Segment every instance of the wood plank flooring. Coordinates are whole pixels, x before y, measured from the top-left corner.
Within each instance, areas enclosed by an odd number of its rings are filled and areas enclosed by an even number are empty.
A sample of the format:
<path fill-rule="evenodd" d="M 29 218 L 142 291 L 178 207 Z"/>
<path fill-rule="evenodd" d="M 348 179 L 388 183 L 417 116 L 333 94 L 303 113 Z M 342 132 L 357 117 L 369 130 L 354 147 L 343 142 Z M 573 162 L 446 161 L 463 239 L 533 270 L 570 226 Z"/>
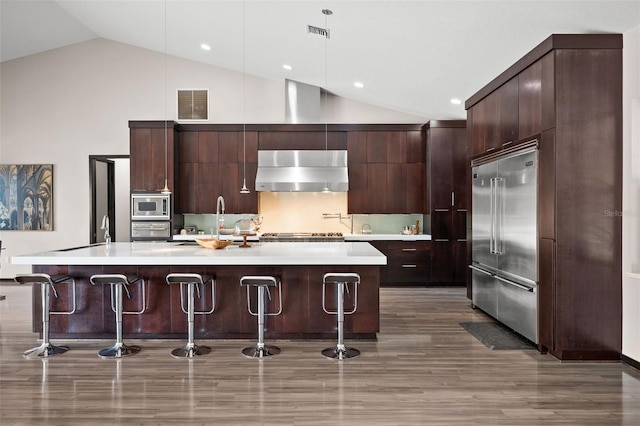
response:
<path fill-rule="evenodd" d="M 269 360 L 244 359 L 239 350 L 253 342 L 238 340 L 198 341 L 213 347 L 212 354 L 193 360 L 173 359 L 169 351 L 185 342 L 172 340 L 147 340 L 125 341 L 143 346 L 141 354 L 120 360 L 99 360 L 96 350 L 111 345 L 113 341 L 89 340 L 63 342 L 72 347 L 68 353 L 42 361 L 23 359 L 21 352 L 37 345 L 36 335 L 30 332 L 31 288 L 0 284 L 0 292 L 8 297 L 0 303 L 0 422 L 1 426 L 46 424 L 57 425 L 118 424 L 141 425 L 238 425 L 253 424 L 276 425 L 458 425 L 485 424 L 508 425 L 640 425 L 640 372 L 622 363 L 563 363 L 533 350 L 505 351 L 489 350 L 460 327 L 460 321 L 491 321 L 483 312 L 471 309 L 463 288 L 381 288 L 381 330 L 376 341 L 347 341 L 362 351 L 360 358 L 339 362 L 321 357 L 320 350 L 336 342 L 330 341 L 276 341 L 283 353 Z"/>

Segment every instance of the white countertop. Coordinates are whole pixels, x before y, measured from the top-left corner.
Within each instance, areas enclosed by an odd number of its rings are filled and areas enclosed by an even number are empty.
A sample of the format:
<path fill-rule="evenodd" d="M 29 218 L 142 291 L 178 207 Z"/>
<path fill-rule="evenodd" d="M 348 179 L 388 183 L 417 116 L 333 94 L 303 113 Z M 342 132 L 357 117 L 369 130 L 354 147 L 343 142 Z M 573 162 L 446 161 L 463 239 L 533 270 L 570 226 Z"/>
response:
<path fill-rule="evenodd" d="M 208 249 L 195 245 L 182 245 L 178 242 L 116 242 L 107 246 L 103 244 L 67 250 L 46 252 L 12 257 L 12 264 L 43 265 L 209 265 L 215 266 L 240 265 L 371 265 L 386 265 L 387 261 L 384 255 L 368 243 L 364 242 L 293 242 L 253 243 L 250 248 L 241 248 L 235 244 L 219 250 Z"/>
<path fill-rule="evenodd" d="M 370 241 L 381 240 L 404 241 L 431 241 L 431 234 L 412 234 L 406 235 L 399 233 L 397 234 L 359 234 L 345 235 L 345 241 Z"/>
<path fill-rule="evenodd" d="M 196 241 L 194 240 L 199 239 L 218 238 L 214 233 L 213 235 L 207 234 L 201 234 L 203 235 L 195 234 L 180 234 L 176 235 L 173 235 L 172 238 L 175 241 Z M 220 240 L 230 240 L 236 242 L 242 242 L 244 237 L 233 235 L 220 235 Z M 253 235 L 251 236 L 247 236 L 247 241 L 259 241 L 259 235 Z"/>
<path fill-rule="evenodd" d="M 399 233 L 397 234 L 346 234 L 344 237 L 345 241 L 374 241 L 378 240 L 399 241 L 430 241 L 432 236 L 428 234 L 406 235 Z M 208 234 L 202 235 L 188 234 L 186 235 L 174 235 L 173 238 L 176 241 L 194 241 L 198 238 L 213 238 Z M 242 237 L 230 235 L 220 235 L 220 239 L 223 240 L 242 241 Z M 246 241 L 259 241 L 259 236 L 249 236 Z"/>

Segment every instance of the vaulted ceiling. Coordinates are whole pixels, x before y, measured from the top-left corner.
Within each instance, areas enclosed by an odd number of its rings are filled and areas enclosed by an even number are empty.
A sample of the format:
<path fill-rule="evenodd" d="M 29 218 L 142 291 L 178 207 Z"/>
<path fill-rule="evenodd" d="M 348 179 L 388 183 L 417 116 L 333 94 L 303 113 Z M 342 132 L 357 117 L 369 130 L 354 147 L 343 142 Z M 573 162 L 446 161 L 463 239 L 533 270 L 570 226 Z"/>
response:
<path fill-rule="evenodd" d="M 465 118 L 464 106 L 451 104 L 451 98 L 466 99 L 552 33 L 622 33 L 640 24 L 640 1 L 361 1 L 177 0 L 92 0 L 74 1 L 0 0 L 0 57 L 3 62 L 97 38 L 102 38 L 276 80 L 291 79 L 326 88 L 336 95 L 433 119 Z M 308 25 L 330 29 L 330 39 L 308 32 Z M 328 17 L 321 12 L 326 7 L 334 12 Z M 212 49 L 206 52 L 200 46 L 207 43 Z M 353 85 L 357 80 L 365 86 L 359 89 Z M 292 71 L 283 69 L 283 63 L 292 66 Z"/>

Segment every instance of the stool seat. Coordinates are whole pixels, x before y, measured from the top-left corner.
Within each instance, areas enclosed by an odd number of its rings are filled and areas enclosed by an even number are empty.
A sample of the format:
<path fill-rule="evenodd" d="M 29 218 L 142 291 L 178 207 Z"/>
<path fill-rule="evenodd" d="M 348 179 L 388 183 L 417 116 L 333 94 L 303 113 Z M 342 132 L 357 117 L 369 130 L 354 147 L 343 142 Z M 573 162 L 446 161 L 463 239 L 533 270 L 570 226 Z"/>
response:
<path fill-rule="evenodd" d="M 110 285 L 111 306 L 112 310 L 115 314 L 116 328 L 116 342 L 113 346 L 99 350 L 98 356 L 104 359 L 119 358 L 134 355 L 141 351 L 141 347 L 136 345 L 126 345 L 123 341 L 122 330 L 123 314 L 139 315 L 145 312 L 147 308 L 146 303 L 146 287 L 144 279 L 136 276 L 129 276 L 121 274 L 97 274 L 90 277 L 90 281 L 92 285 Z M 123 289 L 129 299 L 130 297 L 129 286 L 140 283 L 142 291 L 142 309 L 139 311 L 123 311 Z"/>
<path fill-rule="evenodd" d="M 42 321 L 43 326 L 42 333 L 43 341 L 41 345 L 26 351 L 22 354 L 25 358 L 34 359 L 48 357 L 61 354 L 68 351 L 70 347 L 64 346 L 56 346 L 49 342 L 49 336 L 50 333 L 49 324 L 51 314 L 64 315 L 70 315 L 76 312 L 76 288 L 75 281 L 72 277 L 67 275 L 53 276 L 43 273 L 35 273 L 33 274 L 19 274 L 13 279 L 20 284 L 37 284 L 41 285 Z M 54 297 L 58 298 L 58 294 L 55 285 L 63 283 L 72 284 L 72 308 L 68 311 L 51 311 L 50 306 L 50 292 L 53 291 Z"/>
<path fill-rule="evenodd" d="M 188 317 L 188 343 L 183 347 L 174 349 L 170 354 L 176 358 L 193 358 L 193 357 L 207 354 L 211 352 L 211 348 L 207 346 L 200 346 L 195 344 L 194 339 L 194 323 L 196 314 L 205 315 L 215 312 L 215 301 L 216 283 L 214 277 L 192 273 L 173 273 L 166 276 L 166 281 L 168 285 L 176 284 L 180 284 L 180 291 L 181 309 Z M 203 292 L 207 282 L 210 282 L 212 287 L 211 294 L 211 309 L 207 311 L 196 311 L 194 299 L 196 293 L 200 299 L 201 290 Z M 185 292 L 183 291 L 186 286 L 186 298 L 187 306 L 185 309 Z"/>
<path fill-rule="evenodd" d="M 360 276 L 356 273 L 326 273 L 323 277 L 322 307 L 325 313 L 332 315 L 337 315 L 337 321 L 338 341 L 336 346 L 327 348 L 320 352 L 326 357 L 341 360 L 354 358 L 360 355 L 360 350 L 350 347 L 344 346 L 344 315 L 352 314 L 356 312 L 357 308 L 357 289 L 360 282 Z M 326 289 L 328 283 L 336 286 L 337 296 L 337 310 L 333 311 L 328 310 L 326 304 Z M 349 285 L 352 284 L 354 289 L 354 298 L 353 309 L 345 312 L 344 307 L 344 297 L 345 293 L 349 294 Z"/>
<path fill-rule="evenodd" d="M 263 358 L 279 354 L 281 351 L 280 347 L 265 344 L 264 339 L 265 317 L 280 315 L 282 312 L 282 299 L 281 284 L 280 280 L 272 276 L 243 276 L 240 280 L 240 286 L 247 288 L 247 303 L 248 311 L 252 316 L 257 316 L 258 328 L 258 341 L 255 346 L 247 347 L 242 350 L 243 355 L 250 358 Z M 271 298 L 270 287 L 277 288 L 279 299 L 279 307 L 277 312 L 269 313 L 265 311 L 265 297 Z M 254 312 L 251 308 L 251 287 L 257 288 L 257 312 Z"/>

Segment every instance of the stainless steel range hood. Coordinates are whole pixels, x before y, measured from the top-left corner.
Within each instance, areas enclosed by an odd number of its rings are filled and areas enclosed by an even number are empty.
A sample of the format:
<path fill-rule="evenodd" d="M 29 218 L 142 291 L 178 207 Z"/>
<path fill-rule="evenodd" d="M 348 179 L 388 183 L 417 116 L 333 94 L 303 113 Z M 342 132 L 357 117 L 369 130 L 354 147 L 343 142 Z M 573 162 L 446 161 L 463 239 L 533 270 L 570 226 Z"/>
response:
<path fill-rule="evenodd" d="M 347 150 L 259 150 L 258 155 L 258 167 L 256 179 L 256 191 L 289 192 L 320 192 L 326 189 L 332 192 L 344 192 L 348 190 Z"/>

